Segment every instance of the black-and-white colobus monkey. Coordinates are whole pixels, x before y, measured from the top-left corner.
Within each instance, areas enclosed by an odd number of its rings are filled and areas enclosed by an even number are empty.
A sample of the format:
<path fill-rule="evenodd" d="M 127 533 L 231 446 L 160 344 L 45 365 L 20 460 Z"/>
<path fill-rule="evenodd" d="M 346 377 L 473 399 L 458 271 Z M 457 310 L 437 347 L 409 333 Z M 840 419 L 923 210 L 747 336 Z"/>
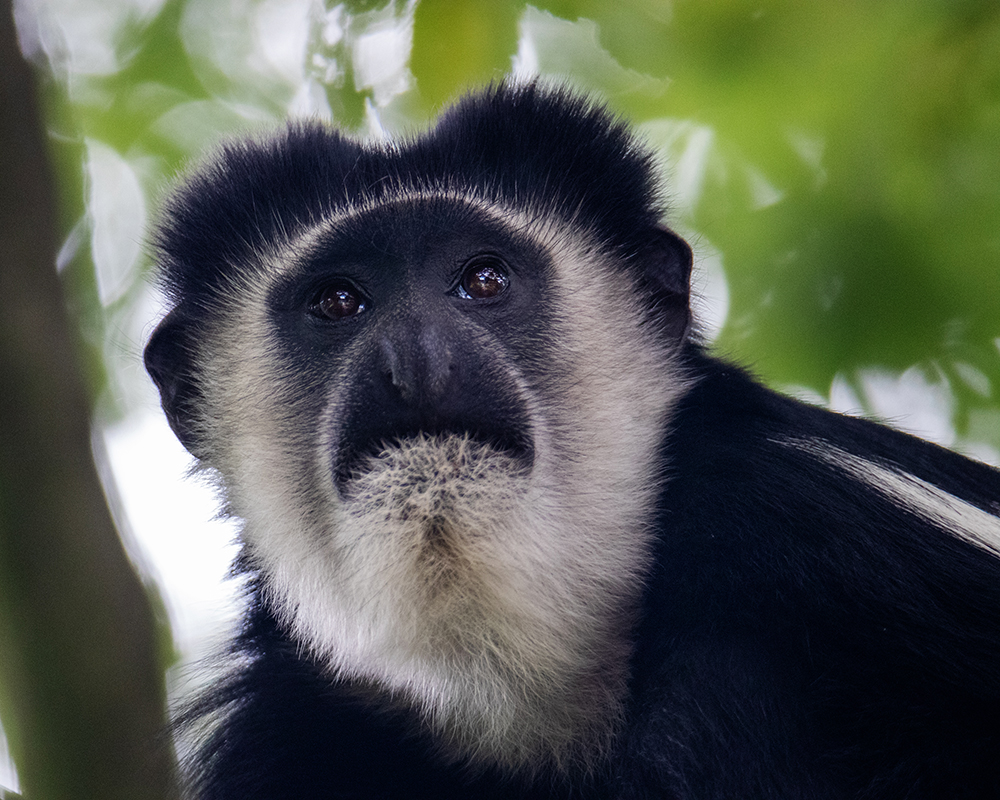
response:
<path fill-rule="evenodd" d="M 504 85 L 464 98 L 423 136 L 388 144 L 361 144 L 321 124 L 296 124 L 271 139 L 232 143 L 191 176 L 169 200 L 155 242 L 171 310 L 152 337 L 145 356 L 173 430 L 222 487 L 227 509 L 242 521 L 242 568 L 249 576 L 249 609 L 228 676 L 186 715 L 201 737 L 190 771 L 198 798 L 435 798 L 693 798 L 1000 798 L 1000 473 L 907 435 L 781 397 L 707 354 L 689 332 L 689 247 L 666 228 L 650 154 L 607 112 L 562 90 Z"/>

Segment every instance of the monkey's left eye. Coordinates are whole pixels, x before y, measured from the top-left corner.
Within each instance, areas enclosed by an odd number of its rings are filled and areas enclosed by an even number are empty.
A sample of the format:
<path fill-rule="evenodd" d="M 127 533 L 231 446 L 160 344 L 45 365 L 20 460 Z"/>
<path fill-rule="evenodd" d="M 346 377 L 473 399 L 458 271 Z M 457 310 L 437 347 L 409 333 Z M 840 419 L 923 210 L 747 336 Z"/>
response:
<path fill-rule="evenodd" d="M 310 306 L 310 311 L 317 316 L 334 321 L 343 319 L 358 315 L 366 309 L 366 304 L 362 295 L 352 286 L 346 283 L 338 282 L 324 287 L 318 292 Z"/>
<path fill-rule="evenodd" d="M 510 281 L 505 263 L 496 256 L 482 255 L 474 258 L 465 265 L 459 284 L 455 291 L 458 296 L 467 299 L 487 299 L 495 297 L 503 293 L 507 288 Z"/>

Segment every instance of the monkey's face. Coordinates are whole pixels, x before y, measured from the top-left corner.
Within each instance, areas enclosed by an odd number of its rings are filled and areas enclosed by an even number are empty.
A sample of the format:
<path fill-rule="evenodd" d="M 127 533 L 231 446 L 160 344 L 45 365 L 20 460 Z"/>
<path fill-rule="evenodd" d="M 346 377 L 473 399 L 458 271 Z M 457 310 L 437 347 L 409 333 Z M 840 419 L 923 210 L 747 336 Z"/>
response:
<path fill-rule="evenodd" d="M 442 192 L 352 209 L 311 227 L 240 270 L 212 308 L 178 308 L 159 328 L 146 357 L 176 431 L 220 477 L 231 511 L 245 521 L 243 535 L 251 560 L 263 573 L 268 600 L 294 635 L 334 672 L 384 684 L 421 705 L 458 742 L 479 737 L 507 714 L 509 725 L 498 748 L 516 763 L 533 757 L 540 744 L 580 739 L 580 720 L 613 706 L 624 679 L 630 626 L 647 552 L 646 523 L 661 475 L 660 432 L 684 382 L 671 365 L 676 343 L 649 321 L 650 303 L 635 265 L 627 268 L 569 226 Z M 535 736 L 526 714 L 548 728 Z"/>

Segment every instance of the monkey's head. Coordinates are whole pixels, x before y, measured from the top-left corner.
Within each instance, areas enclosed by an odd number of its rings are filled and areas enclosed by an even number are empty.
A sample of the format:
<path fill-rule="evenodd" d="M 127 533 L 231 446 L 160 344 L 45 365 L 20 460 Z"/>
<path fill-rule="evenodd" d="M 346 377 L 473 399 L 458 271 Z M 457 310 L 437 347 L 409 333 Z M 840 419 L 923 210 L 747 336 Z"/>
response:
<path fill-rule="evenodd" d="M 662 431 L 685 382 L 674 362 L 688 327 L 689 248 L 662 224 L 651 158 L 619 122 L 579 98 L 534 86 L 501 86 L 462 100 L 423 136 L 392 144 L 360 144 L 321 124 L 296 124 L 271 139 L 230 144 L 191 176 L 168 201 L 156 239 L 163 285 L 173 307 L 147 345 L 146 360 L 172 428 L 190 452 L 218 477 L 230 511 L 242 520 L 246 557 L 262 577 L 263 598 L 287 629 L 335 679 L 361 680 L 418 707 L 461 757 L 488 756 L 519 765 L 570 758 L 575 749 L 606 737 L 613 726 L 627 670 L 630 632 L 649 548 L 647 525 L 662 477 Z"/>

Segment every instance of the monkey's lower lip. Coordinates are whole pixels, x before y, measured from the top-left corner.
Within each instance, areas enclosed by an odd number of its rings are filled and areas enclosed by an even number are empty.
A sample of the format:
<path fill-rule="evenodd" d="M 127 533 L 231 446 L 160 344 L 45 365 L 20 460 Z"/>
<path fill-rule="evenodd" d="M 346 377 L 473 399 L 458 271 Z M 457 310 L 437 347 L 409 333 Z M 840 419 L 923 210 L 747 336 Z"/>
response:
<path fill-rule="evenodd" d="M 524 473 L 530 472 L 534 463 L 535 451 L 530 435 L 516 431 L 492 431 L 488 434 L 477 431 L 462 431 L 418 429 L 411 431 L 404 431 L 389 433 L 382 437 L 376 437 L 362 443 L 342 442 L 334 462 L 334 480 L 341 494 L 357 476 L 366 472 L 366 465 L 388 448 L 408 440 L 415 440 L 421 437 L 461 436 L 491 448 L 510 457 Z"/>

